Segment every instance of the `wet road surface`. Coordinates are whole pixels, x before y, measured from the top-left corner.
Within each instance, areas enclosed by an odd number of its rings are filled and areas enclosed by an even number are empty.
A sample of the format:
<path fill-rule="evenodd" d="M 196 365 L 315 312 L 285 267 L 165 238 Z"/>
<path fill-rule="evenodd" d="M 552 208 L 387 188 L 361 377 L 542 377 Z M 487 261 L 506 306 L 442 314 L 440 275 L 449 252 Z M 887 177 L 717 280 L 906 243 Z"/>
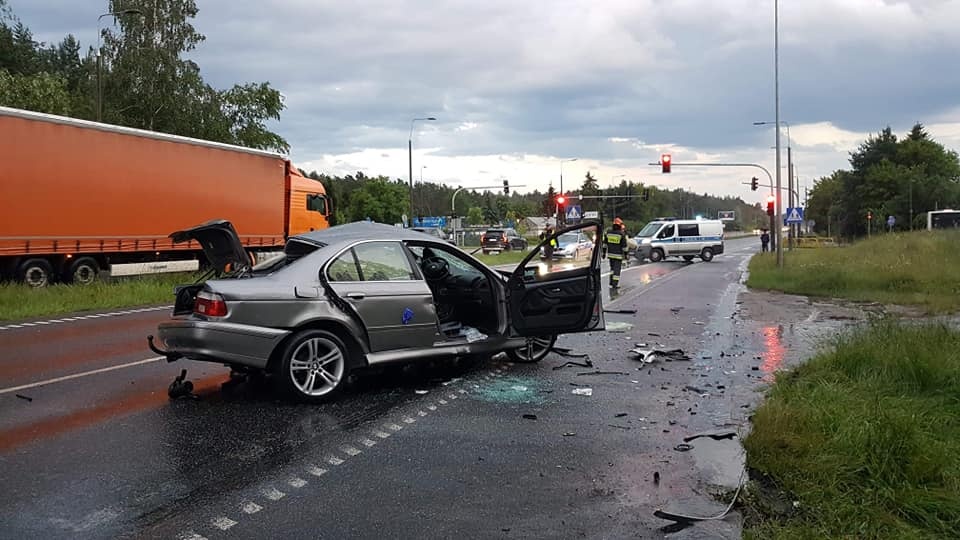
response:
<path fill-rule="evenodd" d="M 753 361 L 748 351 L 765 344 L 737 342 L 730 327 L 745 255 L 753 251 L 753 241 L 734 242 L 712 263 L 667 262 L 629 267 L 624 273 L 621 293 L 604 301 L 607 309 L 637 309 L 637 314 L 608 314 L 606 321 L 626 330 L 564 336 L 559 344 L 589 354 L 594 368 L 559 367 L 577 359 L 552 355 L 538 365 L 511 364 L 501 359 L 394 368 L 364 377 L 335 403 L 313 406 L 287 403 L 266 382 L 253 381 L 222 390 L 228 369 L 213 364 L 151 360 L 143 340 L 167 314 L 163 311 L 0 331 L 0 536 L 24 538 L 221 538 L 453 537 L 610 537 L 663 536 L 664 521 L 651 516 L 656 507 L 680 502 L 710 512 L 718 505 L 706 492 L 706 484 L 729 485 L 739 472 L 730 449 L 702 452 L 710 443 L 693 442 L 694 452 L 674 450 L 682 435 L 742 423 L 750 392 L 736 393 L 735 363 Z M 626 352 L 638 342 L 682 348 L 695 358 L 689 362 L 642 364 Z M 165 386 L 185 367 L 201 399 L 168 401 Z M 680 534 L 737 536 L 736 520 L 690 529 Z M 14 391 L 8 389 L 113 366 L 127 367 Z"/>

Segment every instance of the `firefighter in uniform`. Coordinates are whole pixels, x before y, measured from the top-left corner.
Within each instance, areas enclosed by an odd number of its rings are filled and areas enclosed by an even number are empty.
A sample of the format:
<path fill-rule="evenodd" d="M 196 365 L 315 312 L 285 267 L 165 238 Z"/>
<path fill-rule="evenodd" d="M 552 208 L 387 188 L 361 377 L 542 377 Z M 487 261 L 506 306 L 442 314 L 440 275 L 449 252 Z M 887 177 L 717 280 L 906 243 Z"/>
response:
<path fill-rule="evenodd" d="M 610 264 L 611 271 L 610 282 L 610 286 L 613 290 L 619 288 L 620 275 L 622 262 L 627 250 L 627 238 L 623 231 L 623 222 L 619 218 L 615 218 L 611 229 L 604 234 L 603 243 L 605 252 Z"/>

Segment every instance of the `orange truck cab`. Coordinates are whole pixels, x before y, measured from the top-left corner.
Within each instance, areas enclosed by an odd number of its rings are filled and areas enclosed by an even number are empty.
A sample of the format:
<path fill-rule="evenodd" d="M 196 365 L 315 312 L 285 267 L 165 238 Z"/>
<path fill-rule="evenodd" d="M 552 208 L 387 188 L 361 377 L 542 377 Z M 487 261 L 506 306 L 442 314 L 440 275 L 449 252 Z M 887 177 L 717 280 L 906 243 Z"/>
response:
<path fill-rule="evenodd" d="M 56 281 L 88 283 L 104 272 L 114 276 L 198 270 L 206 261 L 197 242 L 174 244 L 169 234 L 215 219 L 231 220 L 253 260 L 273 252 L 280 252 L 288 236 L 328 227 L 332 207 L 322 183 L 303 176 L 284 156 L 272 152 L 10 108 L 0 108 L 0 280 L 16 279 L 37 287 Z"/>

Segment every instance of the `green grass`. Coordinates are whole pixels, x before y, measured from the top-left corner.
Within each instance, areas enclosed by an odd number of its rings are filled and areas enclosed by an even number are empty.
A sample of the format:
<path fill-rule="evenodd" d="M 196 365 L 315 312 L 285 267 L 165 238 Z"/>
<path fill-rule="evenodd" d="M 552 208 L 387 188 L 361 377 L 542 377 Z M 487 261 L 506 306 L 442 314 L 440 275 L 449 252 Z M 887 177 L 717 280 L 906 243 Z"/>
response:
<path fill-rule="evenodd" d="M 58 285 L 37 289 L 18 284 L 6 283 L 0 284 L 0 321 L 7 321 L 67 314 L 85 311 L 97 311 L 137 306 L 170 304 L 174 301 L 173 286 L 181 284 L 190 283 L 196 279 L 196 274 L 170 274 L 129 279 L 113 282 L 98 282 L 88 286 Z"/>
<path fill-rule="evenodd" d="M 472 254 L 474 257 L 488 265 L 492 266 L 508 264 L 516 264 L 521 262 L 530 252 L 530 250 L 522 251 L 510 251 L 497 254 L 484 255 L 479 248 L 466 247 L 462 249 L 471 254 L 475 248 L 477 252 Z"/>
<path fill-rule="evenodd" d="M 767 399 L 754 415 L 752 432 L 744 442 L 754 480 L 766 476 L 775 494 L 782 490 L 788 498 L 786 506 L 792 509 L 794 500 L 800 502 L 797 510 L 773 515 L 764 509 L 775 508 L 754 495 L 755 489 L 748 494 L 748 525 L 744 538 L 768 539 L 787 538 L 960 538 L 960 332 L 939 325 L 907 326 L 884 319 L 837 341 L 836 346 L 789 373 L 779 376 Z"/>
<path fill-rule="evenodd" d="M 759 254 L 750 261 L 750 274 L 747 285 L 752 288 L 777 290 L 795 294 L 844 298 L 854 300 L 919 306 L 931 313 L 955 312 L 960 308 L 960 239 L 960 232 L 939 231 L 934 233 L 924 232 L 888 234 L 840 248 L 799 249 L 784 253 L 784 267 L 782 271 L 776 267 L 774 254 Z"/>

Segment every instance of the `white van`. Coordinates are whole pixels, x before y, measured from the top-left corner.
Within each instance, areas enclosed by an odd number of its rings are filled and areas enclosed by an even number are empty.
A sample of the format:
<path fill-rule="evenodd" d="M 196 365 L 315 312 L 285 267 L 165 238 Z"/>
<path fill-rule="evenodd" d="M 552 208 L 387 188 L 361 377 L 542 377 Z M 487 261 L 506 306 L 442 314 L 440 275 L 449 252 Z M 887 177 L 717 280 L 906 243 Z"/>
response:
<path fill-rule="evenodd" d="M 708 263 L 716 255 L 724 252 L 723 231 L 723 222 L 718 220 L 687 220 L 661 219 L 649 222 L 636 236 L 638 246 L 636 257 L 640 260 L 648 259 L 652 262 L 658 262 L 667 257 L 680 257 L 689 262 L 696 256 Z"/>

